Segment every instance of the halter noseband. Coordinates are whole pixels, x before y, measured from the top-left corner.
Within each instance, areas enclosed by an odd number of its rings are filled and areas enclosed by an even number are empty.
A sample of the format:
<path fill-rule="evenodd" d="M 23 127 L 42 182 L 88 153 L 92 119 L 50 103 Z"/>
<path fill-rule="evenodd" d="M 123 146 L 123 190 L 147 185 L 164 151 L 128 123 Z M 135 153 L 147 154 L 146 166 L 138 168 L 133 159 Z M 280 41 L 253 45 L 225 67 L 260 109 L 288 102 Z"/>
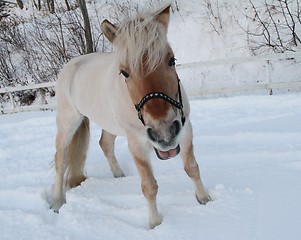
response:
<path fill-rule="evenodd" d="M 138 104 L 135 104 L 135 107 L 138 113 L 138 117 L 144 126 L 145 124 L 141 111 L 144 105 L 147 101 L 155 98 L 159 98 L 164 100 L 168 102 L 175 107 L 180 110 L 182 126 L 184 126 L 185 120 L 184 112 L 183 110 L 182 97 L 180 85 L 180 79 L 178 79 L 178 86 L 179 102 L 170 97 L 165 94 L 161 92 L 153 92 L 149 93 L 145 96 L 142 99 Z"/>

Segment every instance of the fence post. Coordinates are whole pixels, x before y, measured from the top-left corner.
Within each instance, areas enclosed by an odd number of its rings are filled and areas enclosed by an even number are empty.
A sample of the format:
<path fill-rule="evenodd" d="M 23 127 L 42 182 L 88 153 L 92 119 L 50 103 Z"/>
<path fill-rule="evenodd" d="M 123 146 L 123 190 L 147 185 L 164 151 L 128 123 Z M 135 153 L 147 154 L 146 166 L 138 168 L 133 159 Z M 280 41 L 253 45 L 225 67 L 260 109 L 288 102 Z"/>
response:
<path fill-rule="evenodd" d="M 15 106 L 15 103 L 11 92 L 7 93 L 9 94 L 9 96 L 11 103 L 13 107 L 14 110 Z"/>
<path fill-rule="evenodd" d="M 266 62 L 267 62 L 267 90 L 269 91 L 269 95 L 273 95 L 273 91 L 272 87 L 268 87 L 271 86 L 272 79 L 271 78 L 271 69 L 272 67 L 271 60 L 268 59 Z"/>

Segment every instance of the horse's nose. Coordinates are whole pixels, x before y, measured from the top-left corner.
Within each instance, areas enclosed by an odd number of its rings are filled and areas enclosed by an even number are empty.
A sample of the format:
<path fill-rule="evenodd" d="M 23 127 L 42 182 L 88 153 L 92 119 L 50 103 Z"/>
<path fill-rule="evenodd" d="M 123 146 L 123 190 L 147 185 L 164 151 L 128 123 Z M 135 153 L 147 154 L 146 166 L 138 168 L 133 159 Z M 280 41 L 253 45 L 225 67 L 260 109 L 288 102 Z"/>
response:
<path fill-rule="evenodd" d="M 163 142 L 168 143 L 174 139 L 179 133 L 181 129 L 181 126 L 179 121 L 176 120 L 167 128 L 165 133 L 163 133 L 153 129 L 154 128 L 148 128 L 147 130 L 147 134 L 150 139 L 151 140 L 155 142 Z"/>
<path fill-rule="evenodd" d="M 179 133 L 181 128 L 180 122 L 177 120 L 175 120 L 170 127 L 169 131 L 170 129 L 171 138 L 175 138 Z"/>
<path fill-rule="evenodd" d="M 152 128 L 148 128 L 147 131 L 148 136 L 150 139 L 151 140 L 155 142 L 157 142 L 159 139 L 159 137 L 156 131 L 155 132 Z"/>

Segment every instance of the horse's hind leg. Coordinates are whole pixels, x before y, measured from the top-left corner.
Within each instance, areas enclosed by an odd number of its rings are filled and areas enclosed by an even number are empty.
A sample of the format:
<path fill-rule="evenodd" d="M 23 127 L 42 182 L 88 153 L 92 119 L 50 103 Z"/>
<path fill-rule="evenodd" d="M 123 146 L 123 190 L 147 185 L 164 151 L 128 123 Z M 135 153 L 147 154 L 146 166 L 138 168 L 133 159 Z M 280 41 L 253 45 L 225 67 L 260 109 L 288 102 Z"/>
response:
<path fill-rule="evenodd" d="M 112 172 L 115 178 L 122 177 L 124 177 L 125 176 L 119 165 L 114 152 L 115 142 L 116 136 L 104 130 L 102 130 L 102 134 L 100 140 L 99 139 L 99 144 L 103 151 L 107 159 L 110 166 Z"/>
<path fill-rule="evenodd" d="M 72 188 L 77 186 L 81 184 L 86 178 L 84 172 L 84 166 L 87 154 L 89 142 L 90 135 L 89 126 L 89 119 L 85 116 L 82 121 L 73 136 L 71 141 L 69 145 L 68 153 L 67 178 L 67 184 Z"/>
<path fill-rule="evenodd" d="M 193 150 L 192 137 L 192 130 L 191 123 L 187 121 L 187 130 L 184 134 L 183 139 L 181 145 L 181 156 L 184 164 L 184 168 L 188 176 L 191 178 L 195 185 L 196 191 L 196 197 L 199 203 L 204 205 L 208 202 L 211 201 L 211 198 L 205 190 L 205 189 L 202 182 L 200 177 L 200 173 L 198 165 L 198 163 L 196 162 Z"/>
<path fill-rule="evenodd" d="M 54 188 L 53 195 L 53 200 L 52 209 L 56 212 L 58 212 L 60 207 L 65 203 L 64 184 L 67 183 L 71 187 L 75 186 L 85 179 L 82 173 L 82 169 L 84 164 L 87 148 L 89 134 L 88 133 L 88 119 L 76 112 L 70 111 L 67 115 L 67 110 L 63 112 L 58 111 L 57 118 L 57 130 L 56 143 L 55 166 L 56 172 Z M 68 179 L 66 182 L 64 181 L 65 173 L 68 168 L 68 173 L 67 175 Z"/>

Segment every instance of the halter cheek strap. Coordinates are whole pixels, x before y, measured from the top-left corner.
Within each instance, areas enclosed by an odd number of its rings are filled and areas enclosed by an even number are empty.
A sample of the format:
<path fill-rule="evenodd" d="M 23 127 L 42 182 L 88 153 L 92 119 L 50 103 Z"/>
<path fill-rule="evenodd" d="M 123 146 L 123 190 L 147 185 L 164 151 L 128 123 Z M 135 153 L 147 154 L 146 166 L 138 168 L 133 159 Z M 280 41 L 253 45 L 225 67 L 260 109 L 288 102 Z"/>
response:
<path fill-rule="evenodd" d="M 138 114 L 138 118 L 139 118 L 143 125 L 145 125 L 145 124 L 141 111 L 145 103 L 150 100 L 153 99 L 157 98 L 162 99 L 168 102 L 172 105 L 176 107 L 180 111 L 181 117 L 182 126 L 184 126 L 185 122 L 185 118 L 183 108 L 181 90 L 180 85 L 180 81 L 178 78 L 178 86 L 179 102 L 170 97 L 165 94 L 161 92 L 153 92 L 149 93 L 145 96 L 142 99 L 138 104 L 135 104 L 135 108 L 136 108 Z"/>

